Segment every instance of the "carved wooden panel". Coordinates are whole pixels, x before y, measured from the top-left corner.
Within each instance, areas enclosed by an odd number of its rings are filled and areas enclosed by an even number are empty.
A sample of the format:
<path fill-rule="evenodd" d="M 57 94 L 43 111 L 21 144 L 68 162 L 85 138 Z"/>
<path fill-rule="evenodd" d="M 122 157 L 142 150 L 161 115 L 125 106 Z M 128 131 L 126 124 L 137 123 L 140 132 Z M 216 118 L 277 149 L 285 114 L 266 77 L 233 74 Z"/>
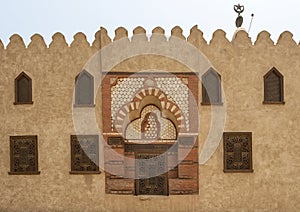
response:
<path fill-rule="evenodd" d="M 136 145 L 130 144 L 125 144 L 124 147 L 124 152 L 127 153 L 134 153 L 134 146 Z"/>
<path fill-rule="evenodd" d="M 202 104 L 220 104 L 222 103 L 221 90 L 221 76 L 215 71 L 216 70 L 210 69 L 202 76 Z"/>
<path fill-rule="evenodd" d="M 10 139 L 10 170 L 9 174 L 39 174 L 38 167 L 38 149 L 37 136 L 11 136 Z"/>
<path fill-rule="evenodd" d="M 99 170 L 99 150 L 98 135 L 71 135 L 71 174 L 79 174 L 100 173 Z"/>
<path fill-rule="evenodd" d="M 163 155 L 158 156 L 160 157 L 156 157 L 160 154 L 146 153 L 140 153 L 136 154 L 136 177 L 138 178 L 136 181 L 136 194 L 139 195 L 168 195 L 168 174 L 164 173 L 167 165 L 166 157 Z M 148 176 L 152 175 L 156 175 L 157 172 L 157 176 L 151 177 Z M 147 161 L 146 159 L 150 159 L 151 157 L 152 159 L 151 161 Z"/>
<path fill-rule="evenodd" d="M 264 77 L 264 103 L 281 103 L 284 101 L 283 94 L 283 77 L 281 73 L 277 70 L 274 68 L 272 68 Z"/>
<path fill-rule="evenodd" d="M 86 106 L 90 106 L 94 105 L 94 77 L 86 71 L 84 70 L 76 77 L 75 82 L 76 83 L 75 90 L 75 105 L 81 106 L 79 105 Z"/>
<path fill-rule="evenodd" d="M 124 140 L 123 137 L 108 137 L 108 145 L 115 146 L 120 146 L 124 144 Z"/>
<path fill-rule="evenodd" d="M 223 136 L 224 156 L 224 172 L 251 172 L 253 171 L 252 164 L 252 133 L 250 132 L 224 132 Z"/>
<path fill-rule="evenodd" d="M 23 71 L 15 80 L 15 104 L 32 104 L 32 81 L 30 77 L 26 74 Z"/>

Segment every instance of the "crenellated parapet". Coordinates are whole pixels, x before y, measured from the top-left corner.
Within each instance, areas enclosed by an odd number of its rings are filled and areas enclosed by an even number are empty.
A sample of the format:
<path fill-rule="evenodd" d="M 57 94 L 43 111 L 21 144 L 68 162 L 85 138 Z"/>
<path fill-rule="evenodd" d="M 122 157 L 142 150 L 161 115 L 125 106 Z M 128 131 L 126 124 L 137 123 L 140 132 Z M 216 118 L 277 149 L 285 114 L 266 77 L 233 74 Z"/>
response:
<path fill-rule="evenodd" d="M 0 48 L 1 50 L 4 49 L 4 46 L 1 40 L 0 41 Z"/>
<path fill-rule="evenodd" d="M 213 33 L 213 36 L 211 40 L 209 45 L 210 45 L 214 47 L 219 46 L 226 46 L 230 45 L 230 43 L 228 39 L 226 38 L 226 34 L 223 30 L 219 29 L 217 30 Z"/>
<path fill-rule="evenodd" d="M 284 32 L 280 34 L 282 35 L 280 35 L 278 40 L 277 45 L 282 46 L 289 47 L 293 47 L 297 45 L 293 38 L 293 34 L 291 32 L 287 31 Z"/>
<path fill-rule="evenodd" d="M 115 36 L 113 40 L 114 41 L 116 41 L 120 39 L 124 38 L 129 40 L 128 36 L 128 32 L 125 28 L 121 27 L 120 27 L 116 29 L 115 32 Z"/>
<path fill-rule="evenodd" d="M 17 34 L 15 34 L 10 37 L 10 41 L 6 48 L 9 51 L 18 50 L 22 50 L 26 48 L 25 44 L 22 38 L 22 37 Z"/>
<path fill-rule="evenodd" d="M 199 30 L 197 25 L 195 25 L 195 26 L 191 28 L 190 33 L 190 34 L 187 39 L 188 42 L 192 44 L 198 48 L 205 47 L 207 46 L 207 42 L 204 38 L 203 36 L 203 32 L 200 30 Z"/>
<path fill-rule="evenodd" d="M 128 30 L 123 27 L 119 27 L 115 30 L 115 34 L 113 38 L 109 37 L 107 30 L 102 27 L 95 34 L 94 42 L 88 43 L 85 33 L 80 32 L 74 35 L 73 41 L 69 44 L 67 42 L 64 35 L 58 32 L 52 36 L 52 40 L 48 46 L 42 36 L 38 34 L 34 34 L 31 38 L 30 43 L 26 46 L 21 36 L 16 34 L 15 34 L 10 37 L 10 42 L 5 47 L 0 39 L 0 50 L 3 49 L 9 51 L 16 51 L 28 49 L 34 51 L 41 51 L 47 49 L 60 50 L 68 48 L 78 48 L 82 49 L 87 48 L 100 49 L 112 42 L 115 42 L 121 39 L 127 39 L 129 43 L 133 43 L 137 41 L 142 42 L 152 42 L 161 41 L 172 42 L 173 38 L 178 38 L 187 42 L 202 50 L 218 47 L 221 48 L 227 48 L 230 46 L 234 48 L 255 48 L 280 46 L 280 48 L 292 48 L 299 45 L 293 38 L 293 33 L 286 31 L 281 34 L 275 43 L 270 37 L 270 33 L 266 31 L 260 32 L 255 40 L 252 41 L 245 29 L 238 28 L 230 41 L 226 36 L 226 34 L 223 30 L 219 29 L 214 32 L 211 39 L 207 42 L 203 36 L 203 32 L 196 25 L 192 27 L 188 36 L 184 36 L 182 28 L 176 26 L 172 29 L 170 39 L 165 34 L 165 30 L 161 27 L 157 27 L 152 30 L 150 35 L 143 27 L 139 26 L 133 29 L 133 36 L 129 37 Z"/>
<path fill-rule="evenodd" d="M 137 27 L 133 30 L 133 33 L 132 42 L 147 42 L 148 40 L 146 33 L 146 30 L 142 27 L 139 26 Z"/>
<path fill-rule="evenodd" d="M 171 31 L 171 36 L 170 40 L 174 37 L 181 38 L 179 39 L 186 40 L 185 36 L 183 35 L 183 31 L 179 26 L 175 26 Z"/>
<path fill-rule="evenodd" d="M 78 33 L 77 33 L 74 35 L 74 39 L 70 46 L 70 47 L 77 48 L 86 48 L 90 47 L 90 46 L 89 42 L 88 42 L 85 34 L 81 32 Z"/>
<path fill-rule="evenodd" d="M 259 33 L 255 42 L 254 41 L 254 45 L 259 47 L 262 46 L 262 47 L 265 46 L 274 46 L 274 41 L 269 37 L 271 36 L 269 32 L 265 31 L 263 31 Z"/>
<path fill-rule="evenodd" d="M 245 30 L 241 29 L 239 31 L 239 29 L 234 33 L 232 42 L 233 46 L 238 47 L 251 47 L 252 45 L 252 43 L 250 37 L 249 37 L 247 32 Z"/>
<path fill-rule="evenodd" d="M 108 35 L 108 33 L 106 29 L 102 27 L 101 27 L 99 31 L 97 31 L 95 35 L 95 39 L 92 44 L 93 47 L 97 49 L 99 49 L 107 45 L 112 42 L 111 38 Z"/>
<path fill-rule="evenodd" d="M 152 35 L 150 37 L 150 42 L 164 41 L 168 40 L 167 39 L 165 35 L 165 30 L 161 27 L 157 26 L 159 27 L 154 28 L 152 31 Z"/>
<path fill-rule="evenodd" d="M 50 49 L 54 49 L 65 48 L 69 46 L 67 43 L 64 35 L 58 32 L 56 33 L 52 36 L 52 41 L 49 46 Z"/>
<path fill-rule="evenodd" d="M 41 51 L 46 49 L 47 47 L 46 43 L 45 43 L 44 39 L 41 35 L 37 34 L 35 34 L 31 37 L 31 41 L 28 46 L 28 49 L 36 50 L 40 50 Z"/>

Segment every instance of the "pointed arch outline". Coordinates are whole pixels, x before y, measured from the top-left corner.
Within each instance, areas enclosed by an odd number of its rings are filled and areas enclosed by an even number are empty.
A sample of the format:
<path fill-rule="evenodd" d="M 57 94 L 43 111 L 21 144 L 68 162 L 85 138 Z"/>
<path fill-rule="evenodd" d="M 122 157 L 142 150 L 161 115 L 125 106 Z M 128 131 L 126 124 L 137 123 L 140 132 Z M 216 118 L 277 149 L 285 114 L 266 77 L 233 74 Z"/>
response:
<path fill-rule="evenodd" d="M 88 71 L 84 69 L 75 77 L 75 101 L 74 106 L 81 107 L 91 107 L 95 106 L 94 101 L 94 77 Z"/>
<path fill-rule="evenodd" d="M 15 79 L 15 100 L 14 104 L 33 104 L 32 97 L 32 80 L 25 72 L 21 72 Z"/>
<path fill-rule="evenodd" d="M 221 105 L 222 103 L 222 98 L 221 79 L 221 75 L 215 70 L 211 67 L 203 74 L 201 78 L 202 82 L 202 105 Z"/>
<path fill-rule="evenodd" d="M 274 67 L 272 69 L 265 74 L 263 78 L 264 82 L 264 99 L 263 103 L 266 104 L 284 104 L 284 78 L 282 74 Z"/>

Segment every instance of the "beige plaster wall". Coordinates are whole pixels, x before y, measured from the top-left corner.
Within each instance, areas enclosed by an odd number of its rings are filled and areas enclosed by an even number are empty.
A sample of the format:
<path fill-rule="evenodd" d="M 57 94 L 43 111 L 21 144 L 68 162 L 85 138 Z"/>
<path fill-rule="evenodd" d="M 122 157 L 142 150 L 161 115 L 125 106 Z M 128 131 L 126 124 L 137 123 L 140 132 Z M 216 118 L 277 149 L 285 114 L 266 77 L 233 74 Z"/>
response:
<path fill-rule="evenodd" d="M 299 133 L 300 119 L 300 92 L 299 88 L 300 48 L 292 38 L 292 34 L 288 32 L 282 33 L 275 46 L 268 32 L 261 32 L 253 44 L 245 32 L 241 31 L 231 41 L 227 40 L 222 30 L 217 30 L 208 45 L 195 25 L 186 41 L 201 49 L 221 76 L 225 95 L 226 117 L 225 131 L 249 131 L 253 133 L 253 173 L 223 173 L 223 146 L 221 141 L 216 151 L 207 163 L 199 166 L 200 195 L 172 196 L 152 196 L 148 197 L 113 195 L 105 195 L 104 171 L 99 175 L 70 175 L 70 135 L 75 133 L 72 117 L 72 99 L 75 79 L 89 59 L 99 48 L 109 44 L 111 40 L 103 28 L 96 33 L 94 42 L 91 46 L 82 33 L 77 33 L 69 47 L 62 34 L 56 33 L 48 48 L 40 35 L 34 35 L 30 44 L 26 47 L 21 37 L 17 35 L 12 36 L 6 49 L 0 42 L 0 92 L 0 168 L 0 211 L 175 211 L 300 211 L 300 181 L 300 137 Z M 7 175 L 10 168 L 9 151 L 9 139 L 10 135 L 38 135 L 40 175 Z M 276 67 L 284 76 L 285 105 L 263 105 L 263 77 L 272 67 Z M 137 57 L 115 67 L 115 71 L 133 72 L 148 66 L 167 71 L 189 71 L 183 64 L 157 57 Z M 14 105 L 14 80 L 23 70 L 33 79 L 33 105 Z M 199 105 L 200 120 L 199 145 L 201 151 L 210 127 L 210 107 Z M 99 125 L 101 125 L 101 93 L 97 92 L 95 109 Z M 115 41 L 127 36 L 127 30 L 119 27 L 116 31 Z M 185 39 L 179 26 L 172 29 L 172 36 Z M 146 34 L 142 27 L 134 29 L 135 34 Z M 163 28 L 155 28 L 153 32 L 158 33 L 163 37 L 164 32 Z"/>

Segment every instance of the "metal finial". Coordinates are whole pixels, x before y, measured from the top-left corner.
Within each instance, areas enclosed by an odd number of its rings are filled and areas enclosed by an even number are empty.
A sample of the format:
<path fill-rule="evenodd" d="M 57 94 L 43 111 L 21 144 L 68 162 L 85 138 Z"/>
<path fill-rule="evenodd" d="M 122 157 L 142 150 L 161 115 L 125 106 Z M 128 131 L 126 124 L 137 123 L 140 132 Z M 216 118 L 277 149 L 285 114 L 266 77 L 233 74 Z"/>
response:
<path fill-rule="evenodd" d="M 243 17 L 239 14 L 243 13 L 244 10 L 244 6 L 243 6 L 239 4 L 238 5 L 234 5 L 234 10 L 237 14 L 238 12 L 238 16 L 236 20 L 236 27 L 238 27 L 238 28 L 242 26 L 243 21 Z"/>

